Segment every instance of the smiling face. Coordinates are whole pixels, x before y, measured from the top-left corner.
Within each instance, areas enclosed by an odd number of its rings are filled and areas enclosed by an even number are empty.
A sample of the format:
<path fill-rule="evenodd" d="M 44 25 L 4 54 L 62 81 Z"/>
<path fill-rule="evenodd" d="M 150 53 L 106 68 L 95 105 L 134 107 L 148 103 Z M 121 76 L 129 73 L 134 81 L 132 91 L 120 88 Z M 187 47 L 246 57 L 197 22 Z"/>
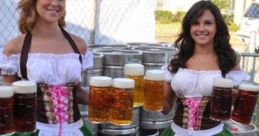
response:
<path fill-rule="evenodd" d="M 36 5 L 36 10 L 39 16 L 39 18 L 37 19 L 50 23 L 58 23 L 58 22 L 65 14 L 65 6 L 66 0 L 37 0 Z"/>
<path fill-rule="evenodd" d="M 213 46 L 215 34 L 216 34 L 216 23 L 214 15 L 212 14 L 210 10 L 205 10 L 202 15 L 198 18 L 197 19 L 192 25 L 191 23 L 190 32 L 191 36 L 195 43 L 195 45 L 209 46 Z"/>

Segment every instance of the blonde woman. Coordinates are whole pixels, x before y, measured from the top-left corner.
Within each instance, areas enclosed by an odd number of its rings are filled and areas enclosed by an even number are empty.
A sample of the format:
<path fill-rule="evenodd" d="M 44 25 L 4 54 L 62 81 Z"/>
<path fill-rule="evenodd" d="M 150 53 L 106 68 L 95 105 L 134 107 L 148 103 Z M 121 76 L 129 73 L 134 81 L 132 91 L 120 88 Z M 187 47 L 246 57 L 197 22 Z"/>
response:
<path fill-rule="evenodd" d="M 29 135 L 50 136 L 91 136 L 91 133 L 82 121 L 77 103 L 87 104 L 88 100 L 88 96 L 82 89 L 80 83 L 82 81 L 81 74 L 81 70 L 92 66 L 92 57 L 87 51 L 87 45 L 80 37 L 70 34 L 64 30 L 65 20 L 64 22 L 65 12 L 66 0 L 19 0 L 18 9 L 20 10 L 19 27 L 21 34 L 8 42 L 5 46 L 2 56 L 2 74 L 6 83 L 11 83 L 19 79 L 35 81 L 38 85 L 37 96 L 37 114 L 36 133 Z"/>

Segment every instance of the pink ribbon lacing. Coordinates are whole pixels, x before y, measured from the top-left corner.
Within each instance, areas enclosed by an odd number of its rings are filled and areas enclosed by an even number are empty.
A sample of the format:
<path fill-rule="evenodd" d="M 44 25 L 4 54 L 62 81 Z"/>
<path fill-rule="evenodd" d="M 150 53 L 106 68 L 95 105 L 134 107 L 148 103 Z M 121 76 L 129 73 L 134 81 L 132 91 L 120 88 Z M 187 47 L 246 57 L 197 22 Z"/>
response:
<path fill-rule="evenodd" d="M 189 120 L 188 123 L 188 128 L 190 128 L 197 129 L 198 127 L 199 114 L 199 110 L 201 99 L 197 97 L 192 97 L 194 98 L 186 98 L 183 103 L 184 104 L 188 106 L 189 115 L 188 120 Z"/>
<path fill-rule="evenodd" d="M 68 104 L 68 90 L 66 86 L 62 85 L 52 85 L 50 86 L 52 95 L 54 108 L 55 116 L 57 120 L 58 124 L 59 122 L 59 127 L 58 136 L 61 136 L 62 128 L 62 123 L 68 121 L 68 110 L 67 112 Z"/>

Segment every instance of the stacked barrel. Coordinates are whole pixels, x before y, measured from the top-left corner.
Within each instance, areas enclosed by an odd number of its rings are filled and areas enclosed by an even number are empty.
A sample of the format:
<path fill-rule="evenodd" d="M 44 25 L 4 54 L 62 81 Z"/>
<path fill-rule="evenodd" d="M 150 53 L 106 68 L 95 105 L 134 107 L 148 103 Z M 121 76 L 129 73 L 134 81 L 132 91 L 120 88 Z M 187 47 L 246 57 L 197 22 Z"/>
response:
<path fill-rule="evenodd" d="M 36 130 L 36 100 L 37 102 L 36 93 L 37 89 L 36 84 L 35 82 L 27 81 L 17 81 L 13 82 L 12 86 L 0 86 L 0 95 L 1 93 L 0 100 L 0 135 L 12 135 L 15 133 L 18 135 L 32 135 Z"/>
<path fill-rule="evenodd" d="M 160 69 L 166 63 L 168 63 L 175 54 L 176 52 L 176 50 L 172 48 L 164 47 L 156 45 L 148 46 L 150 45 L 145 45 L 143 46 L 136 46 L 132 48 L 135 50 L 139 50 L 143 52 L 143 65 L 144 65 L 146 70 L 153 69 Z"/>
<path fill-rule="evenodd" d="M 93 131 L 96 131 L 96 126 L 98 126 L 98 135 L 105 136 L 112 135 L 116 136 L 119 135 L 121 136 L 136 135 L 159 135 L 159 130 L 166 128 L 172 122 L 173 114 L 164 115 L 160 112 L 149 110 L 145 110 L 143 107 L 144 103 L 143 99 L 144 91 L 144 76 L 146 71 L 155 69 L 160 70 L 163 65 L 167 64 L 177 51 L 176 48 L 171 48 L 157 44 L 143 44 L 145 43 L 133 44 L 134 43 L 127 45 L 93 45 L 89 46 L 90 51 L 93 52 L 94 58 L 94 67 L 83 73 L 83 84 L 86 88 L 89 87 L 91 77 L 96 77 L 100 76 L 112 78 L 112 80 L 118 78 L 122 78 L 133 79 L 135 83 L 133 91 L 134 98 L 134 102 L 132 110 L 131 121 L 129 124 L 123 124 L 125 125 L 111 123 L 110 121 L 102 122 L 95 122 L 91 120 L 88 115 L 87 121 L 90 123 L 90 126 L 96 125 Z M 102 63 L 102 67 L 99 67 L 101 61 Z M 81 112 L 84 113 L 89 113 L 89 108 L 87 112 Z M 87 110 L 85 107 L 80 109 Z M 140 95 L 138 96 L 137 91 Z M 97 72 L 96 70 L 100 70 Z"/>

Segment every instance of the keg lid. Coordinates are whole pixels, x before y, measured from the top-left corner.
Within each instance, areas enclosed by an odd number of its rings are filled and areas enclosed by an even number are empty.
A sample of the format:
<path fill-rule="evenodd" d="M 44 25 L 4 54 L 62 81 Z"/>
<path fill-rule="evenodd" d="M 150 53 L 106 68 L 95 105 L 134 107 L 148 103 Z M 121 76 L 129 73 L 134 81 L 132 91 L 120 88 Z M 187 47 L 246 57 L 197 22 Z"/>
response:
<path fill-rule="evenodd" d="M 103 76 L 93 76 L 95 77 L 90 77 L 89 81 L 89 85 L 91 86 L 102 87 L 108 87 L 112 85 L 112 78 L 111 77 Z"/>
<path fill-rule="evenodd" d="M 217 78 L 213 80 L 213 85 L 217 87 L 230 88 L 234 87 L 234 82 L 232 80 L 223 78 Z"/>
<path fill-rule="evenodd" d="M 253 82 L 245 81 L 247 82 L 242 82 L 239 86 L 239 88 L 240 90 L 251 91 L 259 92 L 259 84 L 257 84 Z"/>
<path fill-rule="evenodd" d="M 125 64 L 124 69 L 124 74 L 126 75 L 133 76 L 137 76 L 144 75 L 144 65 L 137 63 L 133 63 L 129 64 Z"/>
<path fill-rule="evenodd" d="M 115 78 L 114 77 L 112 86 L 118 88 L 125 88 L 123 89 L 130 88 L 134 88 L 135 86 L 135 81 L 133 79 L 123 78 Z"/>
<path fill-rule="evenodd" d="M 33 93 L 37 91 L 37 86 L 35 82 L 31 81 L 15 81 L 15 83 L 14 81 L 12 85 L 14 89 L 15 94 L 16 93 L 20 93 L 24 94 L 29 93 Z"/>
<path fill-rule="evenodd" d="M 13 87 L 9 86 L 0 86 L 0 95 L 1 93 L 0 98 L 5 98 L 12 97 L 14 92 Z"/>
<path fill-rule="evenodd" d="M 145 79 L 150 80 L 160 81 L 165 79 L 165 72 L 162 70 L 147 70 L 146 72 Z"/>

